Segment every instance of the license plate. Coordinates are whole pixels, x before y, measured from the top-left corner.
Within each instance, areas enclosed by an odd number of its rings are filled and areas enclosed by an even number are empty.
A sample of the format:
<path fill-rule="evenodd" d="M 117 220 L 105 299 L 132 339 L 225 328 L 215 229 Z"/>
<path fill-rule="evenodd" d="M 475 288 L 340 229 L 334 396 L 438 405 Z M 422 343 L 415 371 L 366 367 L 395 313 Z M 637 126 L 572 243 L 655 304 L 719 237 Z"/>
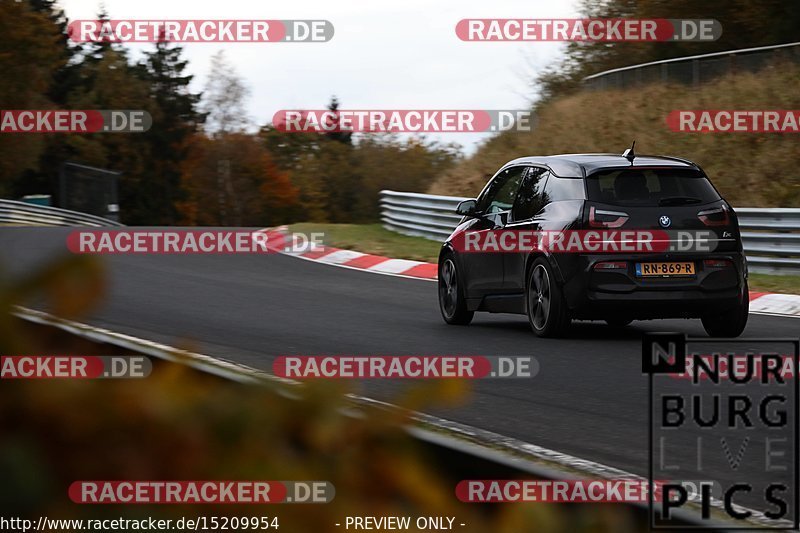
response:
<path fill-rule="evenodd" d="M 641 277 L 666 277 L 695 276 L 695 266 L 693 262 L 655 262 L 653 263 L 636 263 L 635 268 L 636 276 Z"/>

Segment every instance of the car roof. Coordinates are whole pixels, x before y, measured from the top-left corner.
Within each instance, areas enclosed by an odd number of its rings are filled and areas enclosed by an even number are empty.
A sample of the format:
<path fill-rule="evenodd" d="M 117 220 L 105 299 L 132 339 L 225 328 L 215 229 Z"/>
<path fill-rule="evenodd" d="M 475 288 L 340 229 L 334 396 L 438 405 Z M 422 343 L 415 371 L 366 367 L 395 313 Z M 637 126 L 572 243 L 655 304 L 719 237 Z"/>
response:
<path fill-rule="evenodd" d="M 522 164 L 532 164 L 548 167 L 552 173 L 559 177 L 582 178 L 599 169 L 627 167 L 669 167 L 699 169 L 697 165 L 691 161 L 675 157 L 666 156 L 636 155 L 632 163 L 621 155 L 608 153 L 593 153 L 591 154 L 565 154 L 546 156 L 530 156 L 518 158 L 507 163 L 504 167 Z"/>

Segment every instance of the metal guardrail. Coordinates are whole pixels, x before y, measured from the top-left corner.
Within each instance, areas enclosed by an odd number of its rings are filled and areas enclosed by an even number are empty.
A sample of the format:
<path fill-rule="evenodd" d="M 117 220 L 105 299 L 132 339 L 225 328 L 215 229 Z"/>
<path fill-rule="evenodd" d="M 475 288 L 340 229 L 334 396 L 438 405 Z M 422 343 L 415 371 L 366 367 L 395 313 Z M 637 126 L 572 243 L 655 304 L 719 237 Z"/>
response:
<path fill-rule="evenodd" d="M 743 246 L 746 253 L 750 271 L 758 273 L 787 274 L 800 274 L 800 208 L 736 208 L 742 234 Z M 380 194 L 381 219 L 385 228 L 402 234 L 424 237 L 433 240 L 442 241 L 449 236 L 462 218 L 454 212 L 457 204 L 466 198 L 461 197 L 441 196 L 383 190 Z"/>
<path fill-rule="evenodd" d="M 0 225 L 47 226 L 91 226 L 95 227 L 116 226 L 124 226 L 118 222 L 96 216 L 63 209 L 43 206 L 17 201 L 0 199 Z"/>
<path fill-rule="evenodd" d="M 380 194 L 381 218 L 386 228 L 404 234 L 424 237 L 430 239 L 443 241 L 457 225 L 462 218 L 454 212 L 457 204 L 466 198 L 446 196 L 440 196 L 382 190 Z"/>
<path fill-rule="evenodd" d="M 794 208 L 735 208 L 739 221 L 743 245 L 747 258 L 750 271 L 758 273 L 791 274 L 800 274 L 800 209 Z"/>
<path fill-rule="evenodd" d="M 660 83 L 673 82 L 696 85 L 726 74 L 743 71 L 754 72 L 777 60 L 783 60 L 800 63 L 800 42 L 795 42 L 776 45 L 725 51 L 656 61 L 612 69 L 594 74 L 583 79 L 583 87 L 594 90 L 619 89 L 647 83 Z"/>

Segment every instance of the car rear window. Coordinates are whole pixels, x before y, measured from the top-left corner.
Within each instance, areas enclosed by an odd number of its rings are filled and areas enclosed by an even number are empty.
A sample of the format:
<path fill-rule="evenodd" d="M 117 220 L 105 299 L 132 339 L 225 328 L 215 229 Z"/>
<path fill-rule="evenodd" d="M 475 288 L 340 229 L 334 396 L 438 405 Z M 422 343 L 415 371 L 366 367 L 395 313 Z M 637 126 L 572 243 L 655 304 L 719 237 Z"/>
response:
<path fill-rule="evenodd" d="M 601 171 L 586 177 L 588 198 L 589 200 L 612 205 L 650 206 L 705 204 L 719 200 L 720 197 L 707 178 L 699 171 L 688 169 L 633 169 Z"/>

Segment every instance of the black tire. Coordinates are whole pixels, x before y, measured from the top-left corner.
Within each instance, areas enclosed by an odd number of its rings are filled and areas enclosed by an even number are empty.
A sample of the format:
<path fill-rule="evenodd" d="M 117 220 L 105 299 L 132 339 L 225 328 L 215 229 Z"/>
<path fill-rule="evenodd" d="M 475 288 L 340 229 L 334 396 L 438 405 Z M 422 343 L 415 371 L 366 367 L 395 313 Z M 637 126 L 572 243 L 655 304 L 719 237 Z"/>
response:
<path fill-rule="evenodd" d="M 616 328 L 620 328 L 625 327 L 632 323 L 633 319 L 626 318 L 622 317 L 614 317 L 616 318 L 604 319 L 608 326 Z"/>
<path fill-rule="evenodd" d="M 466 300 L 458 271 L 456 265 L 455 256 L 451 253 L 447 253 L 440 259 L 438 278 L 438 288 L 440 311 L 445 322 L 452 325 L 467 325 L 473 320 L 474 312 L 467 309 Z"/>
<path fill-rule="evenodd" d="M 554 276 L 549 264 L 545 259 L 540 257 L 536 259 L 529 270 L 526 282 L 526 307 L 529 323 L 534 333 L 541 337 L 555 337 L 565 333 L 569 326 L 571 321 L 563 293 Z"/>
<path fill-rule="evenodd" d="M 736 305 L 723 312 L 706 316 L 702 318 L 702 323 L 707 333 L 711 337 L 734 338 L 741 335 L 745 328 L 748 320 L 749 312 L 749 290 L 747 284 L 745 283 L 743 292 L 740 296 L 739 300 Z"/>

